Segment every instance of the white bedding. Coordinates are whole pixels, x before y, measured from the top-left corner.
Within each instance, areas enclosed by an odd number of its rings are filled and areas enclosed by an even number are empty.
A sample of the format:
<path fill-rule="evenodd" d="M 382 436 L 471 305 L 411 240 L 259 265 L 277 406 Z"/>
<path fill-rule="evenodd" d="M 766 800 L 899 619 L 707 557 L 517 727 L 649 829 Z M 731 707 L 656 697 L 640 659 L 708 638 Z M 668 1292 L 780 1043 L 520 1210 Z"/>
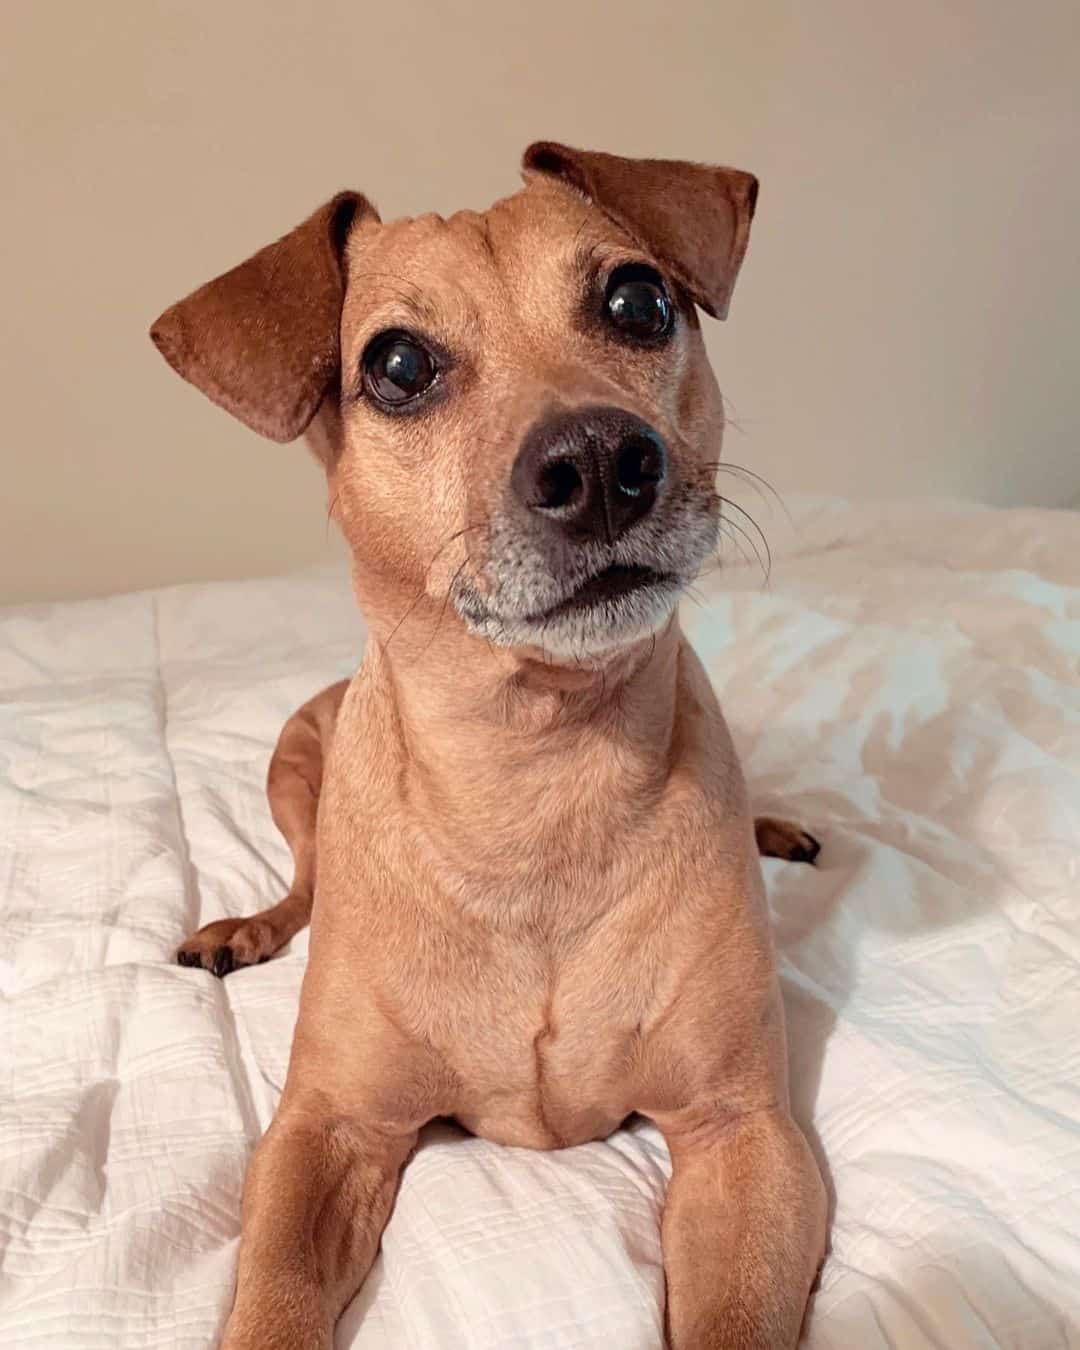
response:
<path fill-rule="evenodd" d="M 717 684 L 757 802 L 804 821 L 825 843 L 818 869 L 765 861 L 788 1007 L 794 1104 L 826 1161 L 837 1203 L 831 1248 L 806 1338 L 813 1350 L 1045 1350 L 1080 1345 L 1080 514 L 803 502 L 767 590 L 754 568 L 734 567 L 702 584 L 684 619 Z M 184 587 L 100 601 L 10 610 L 0 618 L 0 1066 L 0 1346 L 29 1350 L 211 1346 L 230 1300 L 244 1163 L 272 1113 L 284 1076 L 307 937 L 280 960 L 220 980 L 171 963 L 176 942 L 210 918 L 253 911 L 281 895 L 290 869 L 262 795 L 267 758 L 284 717 L 319 687 L 355 667 L 363 635 L 342 576 L 324 570 L 286 579 Z M 626 1350 L 659 1346 L 663 1295 L 658 1229 L 668 1158 L 655 1130 L 639 1122 L 604 1142 L 550 1155 L 498 1148 L 440 1126 L 409 1165 L 376 1269 L 341 1324 L 338 1347 L 425 1350 Z"/>

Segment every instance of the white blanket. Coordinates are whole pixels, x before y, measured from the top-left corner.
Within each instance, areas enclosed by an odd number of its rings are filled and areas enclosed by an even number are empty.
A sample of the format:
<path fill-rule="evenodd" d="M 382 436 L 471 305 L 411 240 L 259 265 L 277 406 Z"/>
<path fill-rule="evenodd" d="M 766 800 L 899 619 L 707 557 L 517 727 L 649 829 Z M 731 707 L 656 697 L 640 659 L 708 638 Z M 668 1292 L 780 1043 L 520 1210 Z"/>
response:
<path fill-rule="evenodd" d="M 765 862 L 788 1009 L 794 1105 L 825 1164 L 836 1203 L 832 1246 L 807 1331 L 812 1350 L 1045 1350 L 1080 1345 L 1080 514 L 803 502 L 767 589 L 753 567 L 734 567 L 702 583 L 684 621 L 711 672 L 742 755 L 756 805 L 797 817 L 825 842 L 818 868 Z M 319 687 L 356 667 L 363 634 L 342 575 L 324 571 L 285 579 L 184 587 L 99 601 L 10 610 L 0 618 L 0 1067 L 0 1346 L 29 1350 L 138 1350 L 212 1346 L 230 1300 L 244 1164 L 273 1111 L 285 1071 L 307 936 L 282 958 L 221 980 L 172 964 L 177 941 L 211 918 L 255 911 L 283 894 L 290 860 L 267 814 L 262 780 L 283 719 Z M 658 1225 L 669 1162 L 657 1132 L 641 1121 L 603 1142 L 549 1155 L 501 1148 L 435 1127 L 408 1168 L 376 1267 L 338 1332 L 338 1347 L 470 1350 L 643 1350 L 661 1343 L 663 1292 Z"/>

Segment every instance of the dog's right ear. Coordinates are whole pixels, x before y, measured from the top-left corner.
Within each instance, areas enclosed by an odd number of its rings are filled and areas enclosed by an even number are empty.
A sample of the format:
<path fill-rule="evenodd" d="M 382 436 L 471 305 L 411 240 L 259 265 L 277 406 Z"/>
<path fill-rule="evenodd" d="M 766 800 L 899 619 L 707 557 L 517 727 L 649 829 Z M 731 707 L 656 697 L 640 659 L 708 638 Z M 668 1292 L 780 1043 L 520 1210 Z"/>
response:
<path fill-rule="evenodd" d="M 152 326 L 149 336 L 175 371 L 258 433 L 280 442 L 292 441 L 306 429 L 340 368 L 339 326 L 345 287 L 343 252 L 350 229 L 361 218 L 379 219 L 374 207 L 360 193 L 341 192 L 290 233 L 166 310 Z"/>

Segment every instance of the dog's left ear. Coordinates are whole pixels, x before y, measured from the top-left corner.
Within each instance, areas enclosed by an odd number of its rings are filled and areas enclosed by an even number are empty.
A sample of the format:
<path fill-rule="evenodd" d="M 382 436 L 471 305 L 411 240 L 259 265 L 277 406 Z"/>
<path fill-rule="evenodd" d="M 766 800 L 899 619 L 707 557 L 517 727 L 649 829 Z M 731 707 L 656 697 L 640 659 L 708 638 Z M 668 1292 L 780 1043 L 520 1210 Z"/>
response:
<path fill-rule="evenodd" d="M 552 142 L 535 142 L 525 152 L 522 171 L 556 177 L 572 185 L 667 266 L 694 301 L 715 318 L 725 318 L 737 275 L 745 253 L 758 192 L 758 181 L 751 173 L 678 161 L 626 158 L 605 153 L 579 150 Z"/>
<path fill-rule="evenodd" d="M 294 230 L 166 310 L 153 325 L 149 335 L 170 365 L 211 399 L 260 434 L 280 442 L 292 441 L 306 429 L 339 371 L 339 331 L 345 284 L 343 252 L 351 226 L 364 218 L 379 220 L 374 208 L 360 193 L 344 192 L 334 197 Z"/>

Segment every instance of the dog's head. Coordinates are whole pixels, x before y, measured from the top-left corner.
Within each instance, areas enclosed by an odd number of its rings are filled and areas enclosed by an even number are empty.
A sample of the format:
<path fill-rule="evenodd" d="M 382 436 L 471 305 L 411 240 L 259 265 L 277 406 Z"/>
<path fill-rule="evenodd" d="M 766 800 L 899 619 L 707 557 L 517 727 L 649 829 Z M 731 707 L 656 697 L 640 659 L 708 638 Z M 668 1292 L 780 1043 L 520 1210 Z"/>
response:
<path fill-rule="evenodd" d="M 282 239 L 169 309 L 152 328 L 153 341 L 179 373 L 257 432 L 283 442 L 305 432 L 327 470 L 334 511 L 353 555 L 356 587 L 370 623 L 382 635 L 422 607 L 454 610 L 464 627 L 496 644 L 544 651 L 553 658 L 599 658 L 659 629 L 716 544 L 719 507 L 715 479 L 723 422 L 722 403 L 702 342 L 696 307 L 723 318 L 745 249 L 758 186 L 748 173 L 679 162 L 629 159 L 539 142 L 524 155 L 525 188 L 484 211 L 383 223 L 364 196 L 342 193 Z"/>

